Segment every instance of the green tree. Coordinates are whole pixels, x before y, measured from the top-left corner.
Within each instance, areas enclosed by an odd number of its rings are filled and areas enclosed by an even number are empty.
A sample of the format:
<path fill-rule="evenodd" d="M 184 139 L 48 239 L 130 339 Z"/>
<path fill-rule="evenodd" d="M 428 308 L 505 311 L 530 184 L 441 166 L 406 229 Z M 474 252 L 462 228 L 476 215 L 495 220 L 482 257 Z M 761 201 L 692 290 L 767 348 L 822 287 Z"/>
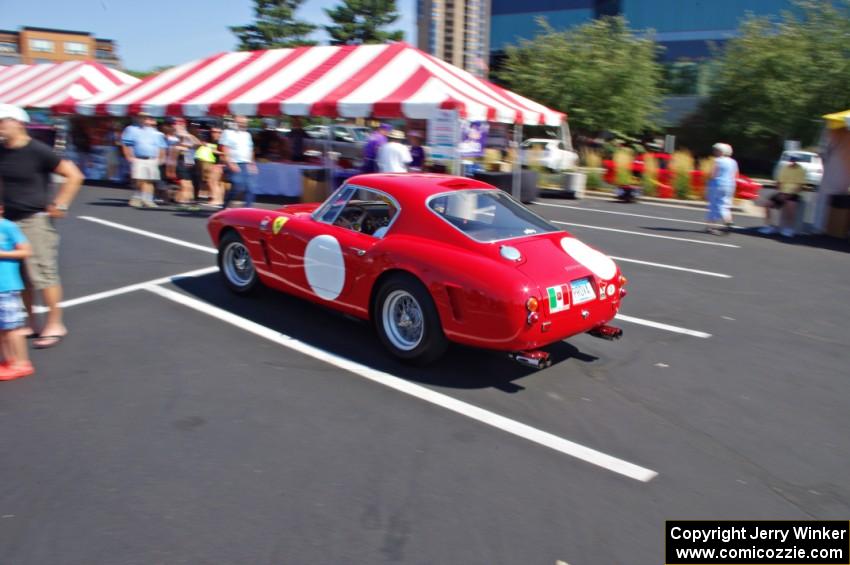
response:
<path fill-rule="evenodd" d="M 132 76 L 140 79 L 144 79 L 150 76 L 156 75 L 161 73 L 171 68 L 171 65 L 167 65 L 163 66 L 158 66 L 151 70 L 147 71 L 130 70 L 128 69 L 124 70 L 124 72 Z"/>
<path fill-rule="evenodd" d="M 543 32 L 531 40 L 522 40 L 519 45 L 508 47 L 505 65 L 498 77 L 517 92 L 553 108 L 568 112 L 572 133 L 593 134 L 606 130 L 616 130 L 629 134 L 638 134 L 653 126 L 652 116 L 656 113 L 661 96 L 660 81 L 662 70 L 656 60 L 657 46 L 652 38 L 640 37 L 631 31 L 623 17 L 605 17 L 566 31 L 554 31 L 543 18 L 538 20 Z"/>
<path fill-rule="evenodd" d="M 292 47 L 306 45 L 315 45 L 316 41 L 309 40 L 307 38 L 318 26 L 295 18 L 294 13 L 303 0 L 254 0 L 254 23 L 242 26 L 231 26 L 230 30 L 239 38 L 239 50 L 253 50 Z"/>
<path fill-rule="evenodd" d="M 323 27 L 331 37 L 330 43 L 334 45 L 353 44 L 384 43 L 388 41 L 401 41 L 404 37 L 403 31 L 385 31 L 381 29 L 394 23 L 399 17 L 395 0 L 342 0 L 341 4 L 325 11 L 333 23 Z"/>
<path fill-rule="evenodd" d="M 850 47 L 850 0 L 806 0 L 798 2 L 794 11 L 784 13 L 779 20 L 751 17 L 743 22 L 737 38 L 728 43 L 720 59 L 708 102 L 703 110 L 710 133 L 733 144 L 737 154 L 751 157 L 774 158 L 786 139 L 800 140 L 805 144 L 815 141 L 822 126 L 821 114 L 850 108 Z"/>

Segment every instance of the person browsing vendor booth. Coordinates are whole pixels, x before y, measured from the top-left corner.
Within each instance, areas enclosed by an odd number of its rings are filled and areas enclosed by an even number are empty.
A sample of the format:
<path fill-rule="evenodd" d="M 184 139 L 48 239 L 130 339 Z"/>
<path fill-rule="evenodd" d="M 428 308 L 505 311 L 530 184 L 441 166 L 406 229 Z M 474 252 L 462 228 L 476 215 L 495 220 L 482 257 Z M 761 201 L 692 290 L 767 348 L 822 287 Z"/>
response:
<path fill-rule="evenodd" d="M 387 134 L 392 131 L 392 126 L 388 124 L 384 123 L 374 130 L 370 136 L 364 148 L 362 171 L 364 173 L 373 173 L 378 172 L 378 156 L 380 148 L 387 143 Z"/>
<path fill-rule="evenodd" d="M 254 144 L 250 133 L 247 129 L 248 122 L 246 116 L 236 116 L 234 120 L 234 129 L 227 129 L 222 133 L 220 144 L 223 147 L 226 165 L 230 170 L 232 187 L 225 197 L 224 204 L 225 209 L 238 195 L 244 194 L 245 207 L 251 207 L 256 197 L 256 183 L 257 169 L 254 159 Z"/>
<path fill-rule="evenodd" d="M 131 166 L 131 177 L 135 185 L 136 189 L 129 201 L 129 205 L 136 208 L 157 208 L 154 199 L 154 184 L 159 182 L 161 177 L 159 168 L 160 164 L 165 162 L 167 146 L 165 137 L 156 127 L 156 119 L 149 114 L 143 112 L 138 114 L 138 124 L 129 126 L 124 129 L 121 140 L 124 156 Z"/>
<path fill-rule="evenodd" d="M 377 158 L 379 171 L 383 173 L 401 173 L 408 172 L 407 169 L 412 160 L 411 154 L 407 146 L 402 143 L 405 138 L 404 132 L 397 130 L 392 130 L 388 135 L 389 141 L 379 148 Z"/>

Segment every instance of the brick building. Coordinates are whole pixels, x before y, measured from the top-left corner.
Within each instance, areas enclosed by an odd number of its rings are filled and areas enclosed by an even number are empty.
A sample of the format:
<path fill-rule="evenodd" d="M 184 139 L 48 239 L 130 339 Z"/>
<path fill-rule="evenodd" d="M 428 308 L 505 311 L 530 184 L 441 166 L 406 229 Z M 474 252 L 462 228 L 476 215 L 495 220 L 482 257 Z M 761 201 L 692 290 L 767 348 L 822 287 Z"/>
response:
<path fill-rule="evenodd" d="M 121 69 L 121 62 L 118 57 L 115 43 L 109 39 L 96 38 L 91 33 L 85 32 L 26 26 L 17 31 L 0 30 L 0 65 L 52 63 L 76 60 L 94 60 L 110 68 Z"/>

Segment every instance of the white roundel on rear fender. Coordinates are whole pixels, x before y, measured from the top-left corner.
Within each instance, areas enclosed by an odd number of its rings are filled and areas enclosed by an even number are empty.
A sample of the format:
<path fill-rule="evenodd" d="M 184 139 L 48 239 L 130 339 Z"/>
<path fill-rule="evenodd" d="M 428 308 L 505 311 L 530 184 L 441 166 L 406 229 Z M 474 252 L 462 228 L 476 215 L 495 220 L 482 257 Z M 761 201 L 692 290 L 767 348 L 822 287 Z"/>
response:
<path fill-rule="evenodd" d="M 564 251 L 576 261 L 588 269 L 596 276 L 604 280 L 610 280 L 616 275 L 617 267 L 613 260 L 604 254 L 592 248 L 575 238 L 571 237 L 564 237 L 561 241 L 561 245 Z"/>
<path fill-rule="evenodd" d="M 314 293 L 321 298 L 327 300 L 334 300 L 339 296 L 343 288 L 345 280 L 345 269 L 344 260 L 340 245 L 337 239 L 329 235 L 320 235 L 309 241 L 306 247 L 304 257 L 304 267 L 307 280 Z"/>

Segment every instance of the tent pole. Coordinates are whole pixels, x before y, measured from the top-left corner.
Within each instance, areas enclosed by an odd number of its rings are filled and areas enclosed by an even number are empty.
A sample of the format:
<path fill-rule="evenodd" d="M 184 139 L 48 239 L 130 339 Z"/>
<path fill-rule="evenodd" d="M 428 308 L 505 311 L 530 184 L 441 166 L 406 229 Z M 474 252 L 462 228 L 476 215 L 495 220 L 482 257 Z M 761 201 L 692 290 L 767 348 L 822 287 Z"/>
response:
<path fill-rule="evenodd" d="M 521 150 L 520 145 L 522 141 L 522 124 L 514 124 L 514 160 L 512 174 L 512 189 L 511 194 L 515 199 L 520 200 L 521 198 L 521 185 L 522 167 Z"/>
<path fill-rule="evenodd" d="M 328 194 L 333 191 L 336 187 L 333 186 L 334 167 L 331 155 L 331 148 L 332 122 L 331 118 L 326 117 L 323 121 L 327 127 L 327 134 L 323 141 L 324 160 L 326 171 L 326 176 L 327 190 Z"/>

